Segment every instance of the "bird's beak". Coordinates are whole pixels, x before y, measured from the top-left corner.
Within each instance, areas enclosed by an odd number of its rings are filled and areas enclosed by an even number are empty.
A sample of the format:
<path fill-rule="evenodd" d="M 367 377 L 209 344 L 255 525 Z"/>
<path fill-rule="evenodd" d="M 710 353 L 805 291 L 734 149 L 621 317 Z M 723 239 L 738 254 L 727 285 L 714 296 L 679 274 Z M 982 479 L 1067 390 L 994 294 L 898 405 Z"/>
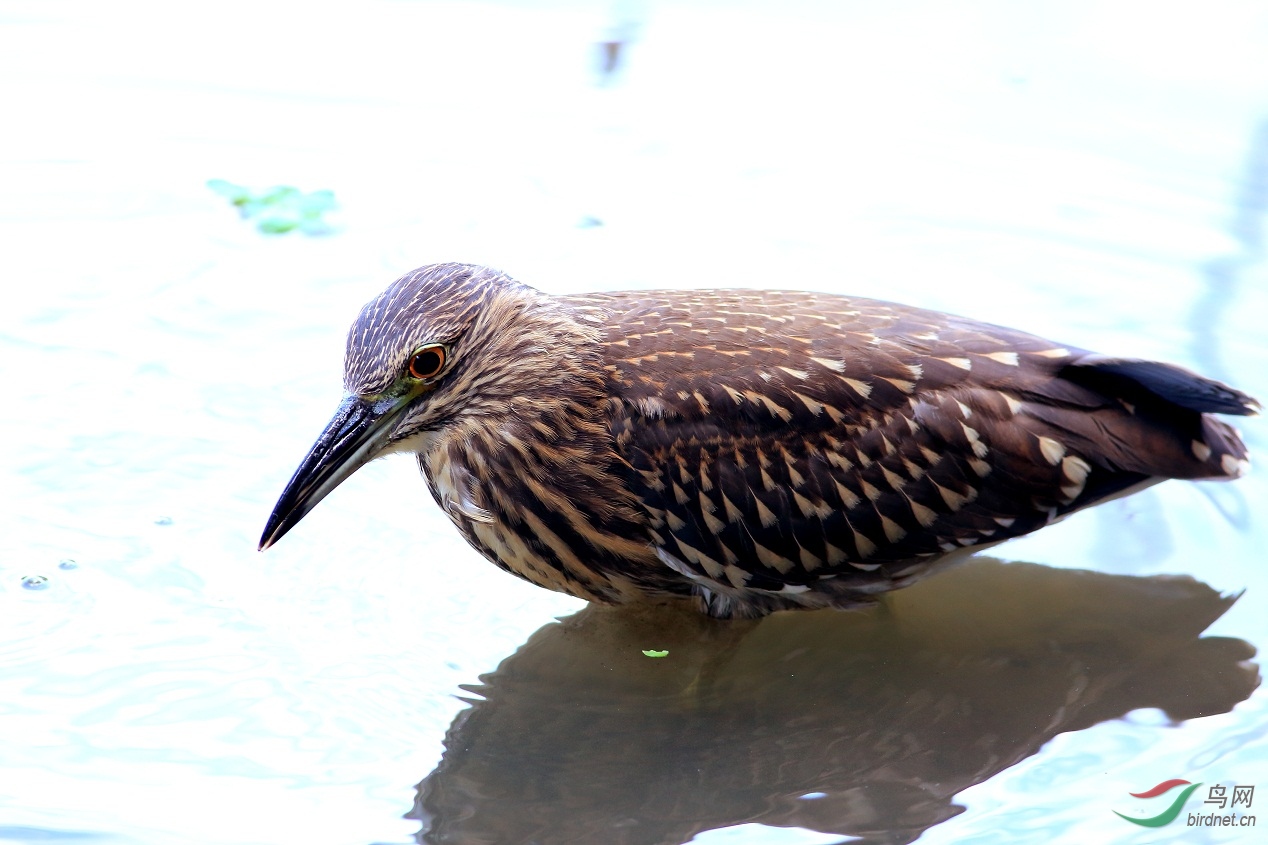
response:
<path fill-rule="evenodd" d="M 268 520 L 259 545 L 261 551 L 270 547 L 293 527 L 328 494 L 357 470 L 375 457 L 387 443 L 396 420 L 406 407 L 411 397 L 403 396 L 372 401 L 349 395 L 344 401 L 316 441 L 287 485 Z"/>

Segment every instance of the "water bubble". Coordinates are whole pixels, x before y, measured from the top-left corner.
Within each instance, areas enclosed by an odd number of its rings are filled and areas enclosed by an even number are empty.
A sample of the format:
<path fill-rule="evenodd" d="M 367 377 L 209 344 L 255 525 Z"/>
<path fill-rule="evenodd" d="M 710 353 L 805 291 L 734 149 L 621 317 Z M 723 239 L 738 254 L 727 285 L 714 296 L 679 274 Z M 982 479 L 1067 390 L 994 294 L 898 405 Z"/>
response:
<path fill-rule="evenodd" d="M 173 519 L 170 517 L 164 516 L 155 520 L 154 524 L 161 526 L 167 526 L 173 524 Z"/>
<path fill-rule="evenodd" d="M 22 580 L 22 586 L 27 589 L 34 590 L 39 590 L 44 589 L 48 586 L 49 580 L 46 576 L 40 575 L 27 575 Z"/>
<path fill-rule="evenodd" d="M 78 564 L 75 560 L 67 558 L 60 561 L 58 565 L 61 570 L 72 570 L 78 568 Z"/>

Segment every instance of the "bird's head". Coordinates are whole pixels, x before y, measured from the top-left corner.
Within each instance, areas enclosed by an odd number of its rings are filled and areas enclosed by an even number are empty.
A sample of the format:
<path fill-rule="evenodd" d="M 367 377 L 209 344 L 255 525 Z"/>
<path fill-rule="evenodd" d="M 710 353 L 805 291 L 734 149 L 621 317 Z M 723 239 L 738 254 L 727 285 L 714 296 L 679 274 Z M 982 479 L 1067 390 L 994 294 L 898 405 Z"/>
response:
<path fill-rule="evenodd" d="M 578 347 L 595 334 L 546 296 L 500 272 L 471 264 L 429 264 L 399 279 L 363 308 L 348 334 L 344 374 L 345 398 L 291 479 L 271 514 L 260 542 L 261 551 L 275 543 L 331 491 L 369 461 L 393 452 L 425 453 L 445 429 L 467 418 L 493 419 L 525 413 L 524 398 L 549 394 L 553 383 L 567 380 L 576 363 Z"/>

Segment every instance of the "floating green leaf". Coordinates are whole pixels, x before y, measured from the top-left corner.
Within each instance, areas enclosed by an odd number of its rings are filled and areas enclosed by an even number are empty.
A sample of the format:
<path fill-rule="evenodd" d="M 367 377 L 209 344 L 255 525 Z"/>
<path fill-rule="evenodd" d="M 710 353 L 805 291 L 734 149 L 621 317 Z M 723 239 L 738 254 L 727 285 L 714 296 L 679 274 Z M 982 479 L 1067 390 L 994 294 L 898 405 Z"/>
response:
<path fill-rule="evenodd" d="M 653 658 L 662 658 L 668 655 L 668 650 L 661 650 L 647 649 L 642 651 L 645 656 Z"/>
<path fill-rule="evenodd" d="M 219 179 L 212 179 L 207 182 L 207 186 L 215 192 L 227 198 L 236 206 L 243 206 L 250 198 L 250 191 L 242 186 L 232 184 L 225 180 Z"/>
<path fill-rule="evenodd" d="M 211 179 L 206 185 L 216 193 L 227 198 L 239 211 L 243 219 L 254 219 L 258 230 L 266 234 L 283 234 L 297 229 L 307 235 L 321 235 L 330 233 L 333 229 L 323 218 L 324 214 L 336 207 L 333 191 L 323 190 L 305 193 L 291 186 L 276 186 L 260 192 L 220 179 Z"/>

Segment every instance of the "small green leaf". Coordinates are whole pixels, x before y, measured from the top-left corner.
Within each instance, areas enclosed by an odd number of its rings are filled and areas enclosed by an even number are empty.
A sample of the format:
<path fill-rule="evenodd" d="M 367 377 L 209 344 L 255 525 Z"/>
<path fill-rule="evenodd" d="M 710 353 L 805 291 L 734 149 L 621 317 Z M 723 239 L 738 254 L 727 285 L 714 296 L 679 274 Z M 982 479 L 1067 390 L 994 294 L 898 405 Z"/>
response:
<path fill-rule="evenodd" d="M 306 214 L 313 214 L 318 215 L 335 207 L 335 201 L 333 192 L 329 190 L 319 190 L 308 194 L 301 195 L 298 199 L 300 208 Z"/>
<path fill-rule="evenodd" d="M 220 179 L 211 179 L 206 183 L 210 189 L 228 199 L 238 210 L 242 218 L 255 221 L 258 230 L 264 234 L 277 235 L 297 230 L 307 235 L 327 235 L 335 230 L 323 219 L 324 213 L 338 207 L 333 192 L 327 189 L 306 193 L 292 186 L 279 185 L 260 192 Z"/>
<path fill-rule="evenodd" d="M 302 195 L 299 190 L 291 186 L 275 186 L 258 197 L 258 200 L 265 205 L 282 205 L 298 199 Z"/>
<path fill-rule="evenodd" d="M 295 220 L 291 219 L 277 217 L 261 218 L 257 225 L 260 231 L 267 234 L 280 234 L 288 232 L 296 228 L 298 224 Z"/>
<path fill-rule="evenodd" d="M 653 658 L 662 658 L 668 655 L 668 650 L 660 650 L 648 649 L 641 652 L 646 656 Z"/>
<path fill-rule="evenodd" d="M 212 179 L 207 182 L 207 187 L 216 193 L 227 198 L 235 205 L 239 206 L 247 202 L 250 198 L 250 192 L 246 187 L 234 184 L 222 179 Z"/>

